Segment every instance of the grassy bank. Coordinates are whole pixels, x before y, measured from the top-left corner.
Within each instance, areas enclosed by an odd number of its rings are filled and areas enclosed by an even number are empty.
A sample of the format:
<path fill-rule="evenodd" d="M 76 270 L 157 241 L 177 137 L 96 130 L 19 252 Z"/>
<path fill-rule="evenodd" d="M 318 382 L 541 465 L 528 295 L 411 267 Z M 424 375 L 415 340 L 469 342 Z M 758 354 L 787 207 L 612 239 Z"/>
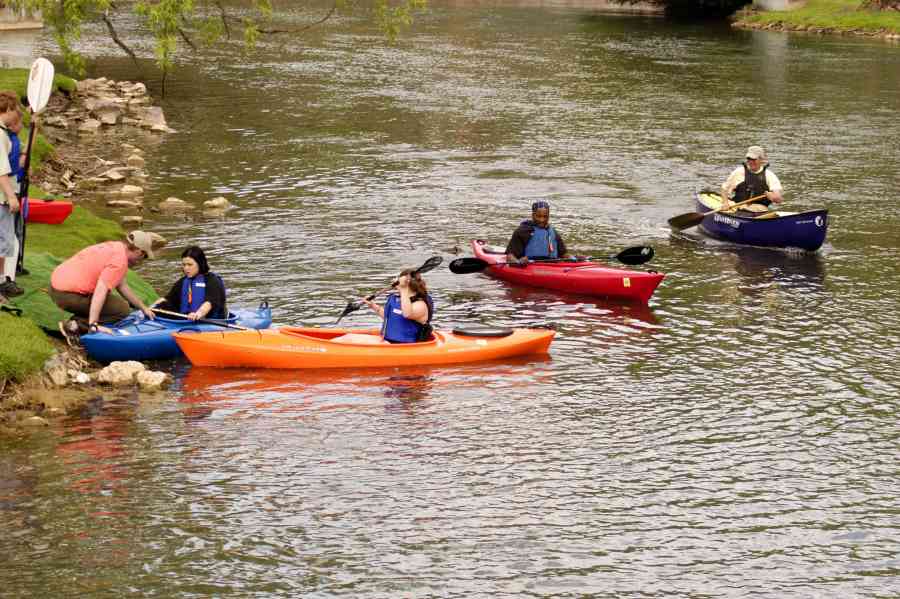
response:
<path fill-rule="evenodd" d="M 790 11 L 764 12 L 747 8 L 735 14 L 735 26 L 753 28 L 770 28 L 827 33 L 843 33 L 867 35 L 900 35 L 900 11 L 872 11 L 859 9 L 862 3 L 858 0 L 809 0 L 804 6 Z"/>
<path fill-rule="evenodd" d="M 55 334 L 58 322 L 69 317 L 53 303 L 47 292 L 52 271 L 60 262 L 89 245 L 103 241 L 124 239 L 125 232 L 118 223 L 97 217 L 82 207 L 76 206 L 66 222 L 59 225 L 28 224 L 25 251 L 25 266 L 30 274 L 16 278 L 17 282 L 25 291 L 24 295 L 9 299 L 14 311 L 0 310 L 0 330 L 4 338 L 0 346 L 0 394 L 7 381 L 21 381 L 40 370 L 55 348 L 46 333 Z M 0 69 L 0 90 L 11 89 L 21 96 L 26 95 L 28 69 Z M 155 291 L 133 272 L 128 272 L 128 285 L 143 299 L 148 302 L 156 297 Z M 38 168 L 42 160 L 53 152 L 53 147 L 39 134 L 32 155 L 32 173 Z M 58 74 L 54 80 L 55 91 L 66 93 L 74 89 L 76 81 Z M 46 197 L 41 191 L 32 186 L 30 192 L 31 197 Z"/>

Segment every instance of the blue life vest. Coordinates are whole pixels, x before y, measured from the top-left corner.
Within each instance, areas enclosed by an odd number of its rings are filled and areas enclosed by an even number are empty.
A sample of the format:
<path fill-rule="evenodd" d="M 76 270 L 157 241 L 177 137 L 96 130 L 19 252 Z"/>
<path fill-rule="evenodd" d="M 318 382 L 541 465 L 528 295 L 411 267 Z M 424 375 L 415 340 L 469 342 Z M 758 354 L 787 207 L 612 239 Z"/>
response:
<path fill-rule="evenodd" d="M 15 177 L 18 183 L 21 183 L 24 173 L 24 167 L 20 165 L 21 142 L 17 134 L 10 131 L 8 133 L 11 143 L 11 148 L 9 156 L 9 160 L 11 171 L 10 176 Z"/>
<path fill-rule="evenodd" d="M 558 250 L 556 242 L 556 233 L 552 226 L 545 228 L 533 224 L 533 232 L 524 251 L 525 256 L 529 258 L 558 258 Z"/>
<path fill-rule="evenodd" d="M 180 312 L 184 314 L 197 311 L 206 300 L 206 275 L 199 274 L 194 278 L 184 277 L 182 284 L 181 291 Z M 218 307 L 214 307 L 206 318 L 225 318 L 225 316 Z M 207 273 L 217 278 L 224 291 L 224 284 L 221 278 L 214 273 Z"/>
<path fill-rule="evenodd" d="M 427 326 L 430 331 L 430 324 L 423 325 L 416 321 L 403 317 L 401 302 L 399 294 L 390 294 L 384 306 L 384 320 L 382 328 L 382 337 L 392 343 L 411 343 L 419 341 L 421 335 Z M 415 295 L 414 300 L 422 299 L 426 302 L 428 310 L 428 319 L 426 323 L 430 323 L 433 313 L 433 301 L 430 295 L 426 295 L 424 299 Z"/>

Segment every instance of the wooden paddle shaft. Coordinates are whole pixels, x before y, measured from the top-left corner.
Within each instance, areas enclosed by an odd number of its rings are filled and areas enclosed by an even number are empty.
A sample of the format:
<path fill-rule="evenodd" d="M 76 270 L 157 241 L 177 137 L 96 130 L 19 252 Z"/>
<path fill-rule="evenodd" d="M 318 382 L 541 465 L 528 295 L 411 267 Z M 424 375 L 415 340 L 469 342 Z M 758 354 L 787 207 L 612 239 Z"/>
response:
<path fill-rule="evenodd" d="M 723 206 L 717 209 L 704 213 L 703 212 L 704 216 L 726 210 L 734 208 L 751 203 L 758 200 L 766 198 L 766 193 L 760 195 L 752 197 L 748 199 L 737 203 L 731 204 L 728 206 Z M 724 197 L 723 199 L 723 205 L 724 203 Z"/>

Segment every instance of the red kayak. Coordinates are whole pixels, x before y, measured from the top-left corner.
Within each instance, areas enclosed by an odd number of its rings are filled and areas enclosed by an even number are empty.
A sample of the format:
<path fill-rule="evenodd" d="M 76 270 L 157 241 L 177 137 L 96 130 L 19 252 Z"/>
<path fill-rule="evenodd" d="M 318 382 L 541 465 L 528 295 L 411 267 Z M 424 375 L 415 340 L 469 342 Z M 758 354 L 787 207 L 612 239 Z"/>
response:
<path fill-rule="evenodd" d="M 492 247 L 480 240 L 473 240 L 471 244 L 475 257 L 491 264 L 483 271 L 489 275 L 515 284 L 552 289 L 571 293 L 612 298 L 623 300 L 646 303 L 666 275 L 652 271 L 640 271 L 621 269 L 602 265 L 596 262 L 563 260 L 556 262 L 532 262 L 525 266 L 506 265 L 505 248 Z"/>
<path fill-rule="evenodd" d="M 71 202 L 60 200 L 44 200 L 29 198 L 28 203 L 27 222 L 32 223 L 55 224 L 61 224 L 71 214 L 73 207 Z"/>

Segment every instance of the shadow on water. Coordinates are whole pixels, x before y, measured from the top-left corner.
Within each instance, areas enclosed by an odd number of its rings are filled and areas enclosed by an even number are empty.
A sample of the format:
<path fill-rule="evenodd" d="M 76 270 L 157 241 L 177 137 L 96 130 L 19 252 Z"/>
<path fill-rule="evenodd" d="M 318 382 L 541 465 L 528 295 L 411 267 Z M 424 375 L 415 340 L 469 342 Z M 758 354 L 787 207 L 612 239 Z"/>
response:
<path fill-rule="evenodd" d="M 824 285 L 826 271 L 825 260 L 821 252 L 810 252 L 780 248 L 768 248 L 737 245 L 709 237 L 699 232 L 684 232 L 672 233 L 670 240 L 673 247 L 680 247 L 688 249 L 717 250 L 723 254 L 730 254 L 735 257 L 734 266 L 735 272 L 742 277 L 744 284 L 752 286 L 759 286 L 774 283 L 785 289 L 795 289 L 820 290 Z"/>
<path fill-rule="evenodd" d="M 393 368 L 348 368 L 285 370 L 222 369 L 192 366 L 177 372 L 173 390 L 180 392 L 180 402 L 185 403 L 185 417 L 195 420 L 208 417 L 216 407 L 239 407 L 263 409 L 281 412 L 293 412 L 311 409 L 326 410 L 387 399 L 404 400 L 427 400 L 435 394 L 450 395 L 464 389 L 479 390 L 486 380 L 502 379 L 514 387 L 518 378 L 526 386 L 535 375 L 534 365 L 552 361 L 548 354 L 516 357 L 502 360 L 443 366 L 416 366 Z"/>
<path fill-rule="evenodd" d="M 567 317 L 575 315 L 591 318 L 600 318 L 618 321 L 633 319 L 650 324 L 658 324 L 659 320 L 648 305 L 636 302 L 618 302 L 595 297 L 529 287 L 513 286 L 504 282 L 504 295 L 506 299 L 520 306 L 525 305 L 532 307 L 536 307 L 542 304 L 550 307 L 562 305 L 568 307 L 563 311 L 559 312 Z"/>

